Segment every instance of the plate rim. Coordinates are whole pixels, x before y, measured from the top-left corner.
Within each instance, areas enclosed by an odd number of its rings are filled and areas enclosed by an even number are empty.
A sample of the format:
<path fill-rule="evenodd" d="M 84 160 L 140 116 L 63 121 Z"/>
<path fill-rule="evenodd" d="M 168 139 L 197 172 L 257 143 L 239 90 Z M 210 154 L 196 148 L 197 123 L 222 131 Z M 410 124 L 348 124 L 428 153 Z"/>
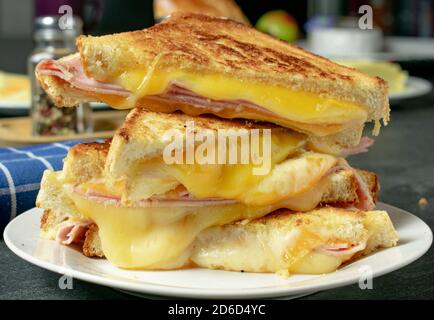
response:
<path fill-rule="evenodd" d="M 9 249 L 22 259 L 44 269 L 60 274 L 70 274 L 74 278 L 95 284 L 124 290 L 161 296 L 172 297 L 212 299 L 234 299 L 273 298 L 301 294 L 307 292 L 314 292 L 331 289 L 356 283 L 350 273 L 345 277 L 332 282 L 314 283 L 299 287 L 290 287 L 283 285 L 279 286 L 254 288 L 234 289 L 223 289 L 219 290 L 203 288 L 191 288 L 172 286 L 168 286 L 163 284 L 127 282 L 121 279 L 112 278 L 91 274 L 84 271 L 75 270 L 70 267 L 60 266 L 52 262 L 41 260 L 22 250 L 9 237 L 9 230 L 23 219 L 27 219 L 27 215 L 34 214 L 40 208 L 32 208 L 19 215 L 9 222 L 4 231 L 3 236 L 5 243 Z M 424 247 L 408 260 L 405 260 L 391 266 L 385 265 L 373 271 L 373 277 L 376 278 L 388 273 L 395 271 L 414 262 L 426 253 L 432 245 L 433 235 L 431 228 L 421 219 L 417 216 L 405 210 L 395 207 L 391 205 L 379 202 L 376 209 L 383 210 L 392 210 L 404 215 L 409 216 L 426 229 L 427 233 L 423 232 L 421 238 L 427 240 Z"/>
<path fill-rule="evenodd" d="M 406 83 L 406 88 L 403 92 L 393 93 L 389 94 L 389 100 L 394 101 L 398 101 L 407 99 L 420 97 L 425 95 L 431 92 L 433 88 L 433 86 L 429 80 L 420 77 L 410 76 L 409 76 Z M 415 91 L 408 90 L 409 84 L 416 84 L 421 85 L 419 89 Z"/>

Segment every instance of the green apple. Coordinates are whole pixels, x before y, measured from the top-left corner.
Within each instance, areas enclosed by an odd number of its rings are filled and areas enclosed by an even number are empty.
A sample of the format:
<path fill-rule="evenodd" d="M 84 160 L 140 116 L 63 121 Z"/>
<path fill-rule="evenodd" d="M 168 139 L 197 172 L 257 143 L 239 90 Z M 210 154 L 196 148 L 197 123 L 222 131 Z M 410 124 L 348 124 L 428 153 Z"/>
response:
<path fill-rule="evenodd" d="M 282 10 L 274 10 L 266 13 L 260 17 L 256 24 L 256 28 L 261 31 L 269 34 L 277 38 L 290 42 L 294 42 L 298 39 L 299 29 L 296 20 L 292 16 L 286 12 Z"/>

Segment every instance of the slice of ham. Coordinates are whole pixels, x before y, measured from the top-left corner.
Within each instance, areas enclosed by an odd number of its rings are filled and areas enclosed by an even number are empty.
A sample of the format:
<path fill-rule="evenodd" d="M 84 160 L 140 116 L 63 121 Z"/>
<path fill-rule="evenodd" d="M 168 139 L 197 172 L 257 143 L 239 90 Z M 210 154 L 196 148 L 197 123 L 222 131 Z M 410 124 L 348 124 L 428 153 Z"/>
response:
<path fill-rule="evenodd" d="M 365 211 L 369 211 L 374 209 L 376 205 L 371 193 L 366 183 L 363 179 L 357 172 L 355 169 L 352 169 L 355 175 L 357 183 L 357 193 L 359 201 L 356 205 L 356 208 Z"/>
<path fill-rule="evenodd" d="M 337 166 L 338 170 L 341 169 L 348 169 L 352 171 L 355 177 L 357 186 L 356 191 L 358 197 L 358 201 L 356 204 L 346 207 L 348 209 L 353 209 L 365 211 L 369 211 L 374 209 L 376 205 L 371 193 L 366 183 L 359 173 L 346 162 L 346 160 L 342 159 L 341 163 Z"/>
<path fill-rule="evenodd" d="M 233 100 L 216 100 L 207 98 L 199 95 L 183 87 L 178 83 L 172 83 L 163 94 L 153 97 L 153 99 L 157 99 L 190 104 L 198 107 L 210 109 L 216 113 L 229 109 L 234 110 L 239 113 L 246 109 L 246 108 L 254 112 L 271 117 L 279 117 L 278 115 L 254 103 L 244 100 L 239 99 Z"/>
<path fill-rule="evenodd" d="M 55 76 L 69 83 L 74 87 L 82 90 L 102 94 L 107 94 L 127 97 L 131 95 L 131 93 L 118 85 L 101 82 L 87 76 L 85 73 L 81 63 L 79 55 L 75 55 L 70 58 L 62 60 L 45 60 L 38 64 L 36 71 L 38 74 L 48 76 Z"/>
<path fill-rule="evenodd" d="M 351 155 L 354 155 L 367 152 L 369 151 L 368 148 L 372 146 L 375 142 L 374 139 L 365 136 L 360 139 L 360 143 L 356 146 L 352 148 L 345 149 L 341 152 L 341 156 L 343 157 L 347 157 Z"/>
<path fill-rule="evenodd" d="M 82 221 L 78 222 L 72 222 L 67 224 L 59 229 L 56 236 L 56 241 L 62 244 L 69 245 L 74 243 L 78 244 L 84 242 L 85 235 L 91 222 L 89 221 Z"/>
<path fill-rule="evenodd" d="M 336 256 L 351 255 L 363 250 L 366 248 L 366 242 L 362 242 L 364 243 L 354 244 L 353 245 L 343 244 L 325 245 L 318 247 L 314 250 L 316 252 L 334 256 Z"/>
<path fill-rule="evenodd" d="M 184 192 L 184 195 L 177 198 L 171 198 L 160 196 L 154 196 L 148 199 L 144 199 L 137 202 L 135 204 L 136 207 L 146 208 L 147 207 L 189 207 L 204 206 L 221 205 L 238 203 L 240 201 L 233 199 L 209 198 L 195 198 Z M 84 192 L 77 187 L 75 187 L 74 192 L 85 196 L 89 199 L 102 203 L 114 205 L 121 205 L 121 197 L 119 196 L 106 194 L 90 189 Z"/>

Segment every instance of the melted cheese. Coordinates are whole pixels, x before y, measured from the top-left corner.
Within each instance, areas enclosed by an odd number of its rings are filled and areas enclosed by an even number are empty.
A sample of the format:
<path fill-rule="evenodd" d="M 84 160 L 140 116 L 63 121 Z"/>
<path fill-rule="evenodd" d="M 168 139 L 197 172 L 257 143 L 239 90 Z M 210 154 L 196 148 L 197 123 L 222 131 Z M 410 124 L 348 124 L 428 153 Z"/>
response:
<path fill-rule="evenodd" d="M 276 209 L 270 206 L 260 207 L 250 207 L 240 204 L 231 204 L 216 206 L 182 207 L 181 206 L 136 208 L 118 206 L 114 204 L 99 202 L 70 191 L 69 195 L 83 217 L 92 220 L 98 225 L 102 248 L 107 259 L 116 266 L 128 269 L 174 269 L 188 266 L 192 262 L 198 266 L 210 268 L 222 268 L 228 270 L 243 270 L 255 272 L 275 272 L 284 271 L 289 273 L 318 274 L 334 271 L 351 256 L 337 257 L 315 252 L 314 248 L 322 245 L 326 242 L 318 236 L 305 230 L 295 228 L 290 231 L 286 229 L 271 229 L 264 234 L 259 233 L 248 235 L 248 228 L 238 227 L 237 232 L 226 233 L 209 227 L 223 225 L 239 220 L 259 218 Z"/>
<path fill-rule="evenodd" d="M 236 199 L 248 205 L 264 205 L 273 204 L 288 199 L 288 206 L 294 209 L 299 209 L 289 205 L 293 203 L 297 207 L 296 201 L 291 202 L 290 197 L 296 197 L 307 192 L 315 186 L 319 181 L 336 163 L 337 159 L 328 155 L 312 153 L 306 153 L 298 157 L 287 160 L 274 166 L 268 175 L 258 176 L 252 175 L 252 167 L 248 165 L 184 165 L 168 166 L 167 171 L 181 183 L 195 198 L 211 198 Z M 313 195 L 308 199 L 314 199 Z"/>
<path fill-rule="evenodd" d="M 196 198 L 211 198 L 234 199 L 251 206 L 261 206 L 279 203 L 285 208 L 305 211 L 315 208 L 321 200 L 326 184 L 327 172 L 338 163 L 338 159 L 329 155 L 310 152 L 305 152 L 276 164 L 281 157 L 273 157 L 271 171 L 265 175 L 255 175 L 253 171 L 254 166 L 250 164 L 220 165 L 178 164 L 167 165 L 160 159 L 154 159 L 131 167 L 125 179 L 112 182 L 100 179 L 83 183 L 80 187 L 83 192 L 90 191 L 121 198 L 123 204 L 132 204 L 138 201 L 155 196 L 165 195 L 179 186 L 183 187 L 192 196 Z"/>
<path fill-rule="evenodd" d="M 322 274 L 332 272 L 336 270 L 344 261 L 341 257 L 329 255 L 313 252 L 311 252 L 291 267 L 291 273 L 300 274 Z"/>
<path fill-rule="evenodd" d="M 287 119 L 293 122 L 316 125 L 345 125 L 349 123 L 364 123 L 368 117 L 365 109 L 355 103 L 324 97 L 313 93 L 289 90 L 283 87 L 241 80 L 224 75 L 200 73 L 193 73 L 184 71 L 158 72 L 157 66 L 159 59 L 155 59 L 155 63 L 147 70 L 140 70 L 126 71 L 113 81 L 134 93 L 128 98 L 113 98 L 101 96 L 100 98 L 113 106 L 121 109 L 134 107 L 137 101 L 143 97 L 163 94 L 170 84 L 175 83 L 201 96 L 215 100 L 244 100 L 258 105 L 282 118 Z M 311 128 L 313 132 L 316 128 Z"/>
<path fill-rule="evenodd" d="M 188 261 L 184 260 L 189 256 L 186 252 L 197 235 L 202 231 L 210 226 L 223 224 L 242 219 L 251 219 L 260 217 L 272 211 L 272 207 L 250 207 L 240 204 L 232 204 L 217 206 L 208 206 L 186 207 L 179 206 L 140 208 L 130 208 L 94 201 L 74 192 L 70 192 L 71 198 L 83 217 L 95 221 L 99 228 L 99 234 L 103 251 L 108 260 L 119 267 L 131 269 L 154 269 L 177 268 L 181 267 Z"/>

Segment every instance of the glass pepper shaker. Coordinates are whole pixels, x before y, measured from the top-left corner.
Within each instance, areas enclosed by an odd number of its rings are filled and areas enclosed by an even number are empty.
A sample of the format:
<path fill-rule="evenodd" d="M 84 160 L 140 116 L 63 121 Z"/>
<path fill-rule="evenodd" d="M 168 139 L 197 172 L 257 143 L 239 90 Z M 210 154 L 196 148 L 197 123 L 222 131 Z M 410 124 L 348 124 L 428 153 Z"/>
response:
<path fill-rule="evenodd" d="M 33 135 L 51 136 L 56 135 L 64 135 L 90 132 L 93 130 L 91 118 L 91 111 L 89 103 L 82 103 L 75 107 L 70 107 L 62 108 L 56 107 L 49 97 L 41 87 L 36 79 L 34 72 L 36 65 L 41 61 L 45 59 L 57 59 L 70 54 L 76 52 L 75 38 L 82 33 L 82 22 L 80 18 L 75 16 L 70 18 L 69 23 L 65 28 L 59 28 L 59 16 L 43 16 L 35 19 L 34 32 L 34 38 L 36 46 L 28 60 L 28 69 L 31 80 L 32 88 L 32 104 L 31 108 L 32 126 L 32 131 Z"/>

